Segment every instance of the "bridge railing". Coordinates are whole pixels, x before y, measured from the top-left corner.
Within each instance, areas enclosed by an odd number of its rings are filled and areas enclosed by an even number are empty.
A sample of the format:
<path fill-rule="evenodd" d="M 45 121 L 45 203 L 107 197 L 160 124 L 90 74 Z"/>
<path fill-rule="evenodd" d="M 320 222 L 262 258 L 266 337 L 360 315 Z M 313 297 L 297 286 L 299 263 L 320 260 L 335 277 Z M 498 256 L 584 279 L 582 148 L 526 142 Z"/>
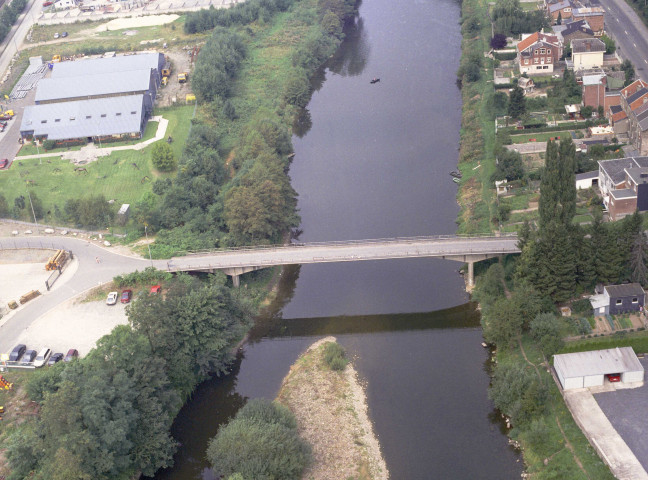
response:
<path fill-rule="evenodd" d="M 492 240 L 511 238 L 517 238 L 517 234 L 514 232 L 510 233 L 504 233 L 497 236 L 490 234 L 465 234 L 401 237 L 381 238 L 338 241 L 316 242 L 301 242 L 285 244 L 274 244 L 251 246 L 232 247 L 221 249 L 211 249 L 192 251 L 183 251 L 179 252 L 174 256 L 200 256 L 225 254 L 235 252 L 275 250 L 316 247 L 327 247 L 344 246 L 364 244 L 417 243 L 428 241 L 462 239 L 494 239 Z"/>

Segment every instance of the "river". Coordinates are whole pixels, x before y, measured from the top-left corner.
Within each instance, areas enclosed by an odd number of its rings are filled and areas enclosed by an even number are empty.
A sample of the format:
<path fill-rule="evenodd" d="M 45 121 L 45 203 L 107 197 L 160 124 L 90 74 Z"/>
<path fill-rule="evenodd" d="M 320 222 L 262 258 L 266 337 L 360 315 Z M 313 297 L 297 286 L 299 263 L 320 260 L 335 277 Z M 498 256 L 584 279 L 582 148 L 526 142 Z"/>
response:
<path fill-rule="evenodd" d="M 458 263 L 434 258 L 289 266 L 282 272 L 277 300 L 258 320 L 228 377 L 203 383 L 177 417 L 172 434 L 182 442 L 174 468 L 157 473 L 156 480 L 213 479 L 204 459 L 207 440 L 250 397 L 274 398 L 289 367 L 303 350 L 321 336 L 334 334 L 350 354 L 366 386 L 369 409 L 392 479 L 517 479 L 522 471 L 521 457 L 509 447 L 487 394 L 489 353 L 482 347 L 478 313 L 466 294 Z M 313 81 L 315 93 L 295 129 L 294 144 L 296 155 L 289 174 L 298 193 L 302 220 L 300 242 L 454 233 L 457 213 L 456 187 L 448 173 L 456 168 L 462 100 L 455 83 L 460 53 L 460 5 L 454 0 L 364 0 L 357 20 L 337 54 Z M 369 84 L 377 76 L 381 82 Z"/>

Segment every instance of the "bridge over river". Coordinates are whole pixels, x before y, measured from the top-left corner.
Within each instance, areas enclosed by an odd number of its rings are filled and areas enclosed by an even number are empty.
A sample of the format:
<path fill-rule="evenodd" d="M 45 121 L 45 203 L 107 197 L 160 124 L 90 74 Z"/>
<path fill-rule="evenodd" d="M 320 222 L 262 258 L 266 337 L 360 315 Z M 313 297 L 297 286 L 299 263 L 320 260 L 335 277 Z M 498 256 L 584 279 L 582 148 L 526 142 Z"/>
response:
<path fill-rule="evenodd" d="M 435 257 L 457 261 L 468 264 L 469 285 L 473 285 L 474 278 L 473 267 L 475 262 L 505 254 L 519 253 L 516 233 L 497 236 L 435 236 L 361 240 L 339 242 L 299 243 L 220 250 L 193 253 L 185 256 L 172 258 L 163 266 L 156 261 L 156 266 L 172 272 L 183 271 L 212 271 L 221 270 L 232 277 L 235 285 L 239 285 L 239 275 L 258 269 L 279 265 L 361 261 L 425 257 Z"/>

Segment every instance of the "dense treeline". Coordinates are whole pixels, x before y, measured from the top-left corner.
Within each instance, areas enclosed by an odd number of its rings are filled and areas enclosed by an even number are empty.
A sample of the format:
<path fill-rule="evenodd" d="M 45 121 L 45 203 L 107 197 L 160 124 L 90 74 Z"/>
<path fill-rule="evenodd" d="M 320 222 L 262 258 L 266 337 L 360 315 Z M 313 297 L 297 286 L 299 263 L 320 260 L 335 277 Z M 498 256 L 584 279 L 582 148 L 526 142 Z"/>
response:
<path fill-rule="evenodd" d="M 0 12 L 0 42 L 4 40 L 19 16 L 22 12 L 27 4 L 27 0 L 14 0 L 4 6 Z"/>
<path fill-rule="evenodd" d="M 97 346 L 86 358 L 66 364 L 62 362 L 34 375 L 27 386 L 28 396 L 41 404 L 40 416 L 15 430 L 3 446 L 12 471 L 9 480 L 26 478 L 54 480 L 86 479 L 91 480 L 130 478 L 139 471 L 151 477 L 157 469 L 170 466 L 177 444 L 168 432 L 174 416 L 197 383 L 205 379 L 209 372 L 225 372 L 234 345 L 249 327 L 251 316 L 248 304 L 224 285 L 224 276 L 213 277 L 209 283 L 203 284 L 188 276 L 181 275 L 166 285 L 164 295 L 143 295 L 128 308 L 129 326 L 120 326 L 98 341 Z"/>
<path fill-rule="evenodd" d="M 194 124 L 178 166 L 178 176 L 173 180 L 166 179 L 154 182 L 153 193 L 146 195 L 135 205 L 134 220 L 139 225 L 148 224 L 150 230 L 158 232 L 153 250 L 156 256 L 167 256 L 179 251 L 235 245 L 275 242 L 286 232 L 299 224 L 296 195 L 287 174 L 292 150 L 289 127 L 279 113 L 288 105 L 305 106 L 312 92 L 308 76 L 335 51 L 342 36 L 342 25 L 354 15 L 356 0 L 319 0 L 313 16 L 299 19 L 318 26 L 300 39 L 293 50 L 288 78 L 277 101 L 277 111 L 260 110 L 246 116 L 251 119 L 241 126 L 234 145 L 223 145 L 222 130 L 213 127 L 209 119 Z M 208 111 L 215 112 L 221 122 L 234 122 L 238 117 L 237 109 L 244 105 L 233 95 L 240 70 L 246 57 L 247 32 L 236 28 L 256 20 L 260 10 L 276 12 L 290 7 L 293 2 L 252 0 L 228 10 L 207 10 L 196 13 L 192 22 L 202 15 L 221 25 L 230 25 L 228 30 L 218 26 L 199 54 L 193 77 L 193 89 Z"/>
<path fill-rule="evenodd" d="M 216 9 L 212 7 L 206 10 L 202 10 L 188 13 L 184 28 L 185 33 L 192 34 L 209 30 L 219 26 L 222 27 L 229 27 L 233 25 L 246 25 L 254 22 L 258 20 L 265 21 L 269 20 L 273 14 L 277 12 L 285 11 L 297 0 L 259 0 L 239 3 L 230 8 Z"/>
<path fill-rule="evenodd" d="M 549 26 L 548 20 L 543 10 L 525 11 L 521 8 L 519 0 L 498 0 L 492 12 L 492 18 L 496 33 L 507 35 L 518 35 L 525 33 L 536 32 L 544 28 Z"/>

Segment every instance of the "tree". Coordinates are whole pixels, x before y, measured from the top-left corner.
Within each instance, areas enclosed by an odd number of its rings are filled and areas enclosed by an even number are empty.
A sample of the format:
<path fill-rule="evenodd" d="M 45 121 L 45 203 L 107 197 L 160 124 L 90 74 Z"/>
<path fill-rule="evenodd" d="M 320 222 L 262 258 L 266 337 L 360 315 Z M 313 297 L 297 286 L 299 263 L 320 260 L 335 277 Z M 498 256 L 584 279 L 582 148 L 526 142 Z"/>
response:
<path fill-rule="evenodd" d="M 169 172 L 175 170 L 177 163 L 170 145 L 166 142 L 157 141 L 154 145 L 151 152 L 151 157 L 153 165 L 161 172 Z"/>
<path fill-rule="evenodd" d="M 9 213 L 9 207 L 6 199 L 1 193 L 0 195 L 0 217 L 4 217 L 8 215 Z"/>
<path fill-rule="evenodd" d="M 548 358 L 559 351 L 563 344 L 561 332 L 561 325 L 559 320 L 553 313 L 543 313 L 536 316 L 532 321 L 530 325 L 530 333 L 534 340 L 538 343 L 544 354 Z"/>
<path fill-rule="evenodd" d="M 526 111 L 526 107 L 524 95 L 524 92 L 516 83 L 509 96 L 508 115 L 514 119 L 519 119 Z"/>
<path fill-rule="evenodd" d="M 300 68 L 294 70 L 286 84 L 284 95 L 284 98 L 287 103 L 300 107 L 305 107 L 308 103 L 311 93 L 311 88 L 309 79 L 304 70 Z"/>
<path fill-rule="evenodd" d="M 557 218 L 558 214 L 559 196 L 558 186 L 559 180 L 558 176 L 559 172 L 558 161 L 559 163 L 558 146 L 554 141 L 550 140 L 547 144 L 545 156 L 545 167 L 542 174 L 542 178 L 540 187 L 539 212 L 539 220 L 541 228 Z"/>
<path fill-rule="evenodd" d="M 556 21 L 556 25 L 561 25 L 562 23 L 562 16 L 560 11 Z"/>
<path fill-rule="evenodd" d="M 310 448 L 298 435 L 294 416 L 287 408 L 276 403 L 271 403 L 263 399 L 254 399 L 241 409 L 230 423 L 220 428 L 216 436 L 210 441 L 207 451 L 207 457 L 216 473 L 228 477 L 238 473 L 244 478 L 257 479 L 298 479 L 310 460 Z"/>
<path fill-rule="evenodd" d="M 498 262 L 491 265 L 488 269 L 485 274 L 480 277 L 474 292 L 475 298 L 484 305 L 491 305 L 498 299 L 504 297 L 504 282 L 505 276 L 504 269 L 501 263 Z"/>
<path fill-rule="evenodd" d="M 505 179 L 511 181 L 519 179 L 524 176 L 524 168 L 521 155 L 518 152 L 506 149 L 503 149 L 497 154 L 496 169 L 492 177 L 492 181 Z"/>
<path fill-rule="evenodd" d="M 634 67 L 630 61 L 629 59 L 625 59 L 621 65 L 621 70 L 625 72 L 625 79 L 624 86 L 626 86 L 630 85 L 633 81 L 635 76 L 635 72 Z"/>
<path fill-rule="evenodd" d="M 616 50 L 616 45 L 613 39 L 606 35 L 603 35 L 599 38 L 605 43 L 606 49 L 605 53 L 608 54 L 613 54 Z"/>
<path fill-rule="evenodd" d="M 501 49 L 507 46 L 507 39 L 506 35 L 500 33 L 496 33 L 492 38 L 490 42 L 490 46 L 494 49 Z"/>
<path fill-rule="evenodd" d="M 586 106 L 581 108 L 581 112 L 580 112 L 583 117 L 584 118 L 588 119 L 592 117 L 593 109 L 591 106 Z"/>
<path fill-rule="evenodd" d="M 648 244 L 645 232 L 642 231 L 637 233 L 633 244 L 630 258 L 631 280 L 644 286 L 648 285 L 648 269 L 647 265 L 648 259 Z"/>
<path fill-rule="evenodd" d="M 487 342 L 496 344 L 499 347 L 507 348 L 511 346 L 521 333 L 523 321 L 516 303 L 507 298 L 500 298 L 489 308 L 483 310 L 482 317 L 483 334 Z"/>

